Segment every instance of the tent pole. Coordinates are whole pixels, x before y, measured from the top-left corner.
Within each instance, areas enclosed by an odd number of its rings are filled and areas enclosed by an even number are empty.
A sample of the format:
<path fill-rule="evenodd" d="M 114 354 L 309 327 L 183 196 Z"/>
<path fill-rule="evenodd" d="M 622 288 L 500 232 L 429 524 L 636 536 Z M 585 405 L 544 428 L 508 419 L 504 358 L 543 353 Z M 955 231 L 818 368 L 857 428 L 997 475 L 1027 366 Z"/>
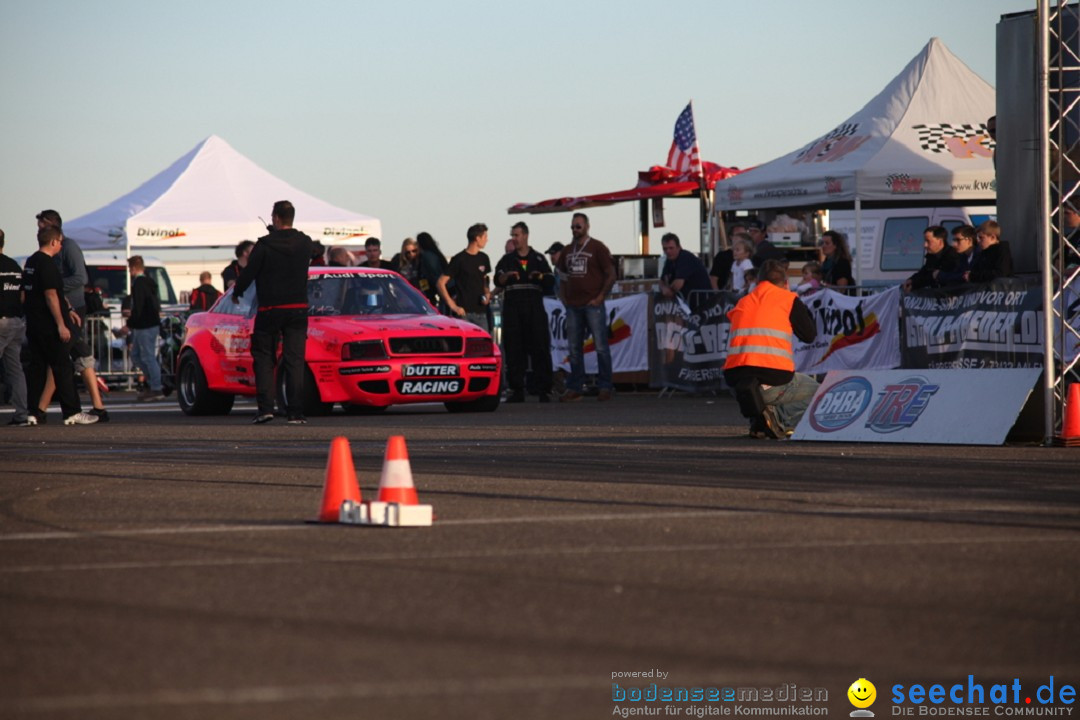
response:
<path fill-rule="evenodd" d="M 649 225 L 648 202 L 645 198 L 639 201 L 639 254 L 644 255 L 649 255 Z"/>
<path fill-rule="evenodd" d="M 1039 102 L 1037 107 L 1039 132 L 1038 141 L 1038 159 L 1039 181 L 1037 194 L 1039 221 L 1036 231 L 1042 251 L 1041 266 L 1043 298 L 1044 368 L 1043 378 L 1044 428 L 1043 444 L 1047 446 L 1052 444 L 1055 431 L 1055 395 L 1057 370 L 1055 362 L 1054 285 L 1055 275 L 1052 270 L 1052 247 L 1050 227 L 1051 203 L 1049 108 L 1049 14 L 1050 10 L 1048 0 L 1037 0 L 1037 87 Z M 1062 255 L 1066 245 L 1062 242 Z"/>
<path fill-rule="evenodd" d="M 855 201 L 855 238 L 848 241 L 849 250 L 854 249 L 852 268 L 856 287 L 861 284 L 861 265 L 859 252 L 862 233 L 861 197 L 856 196 Z"/>

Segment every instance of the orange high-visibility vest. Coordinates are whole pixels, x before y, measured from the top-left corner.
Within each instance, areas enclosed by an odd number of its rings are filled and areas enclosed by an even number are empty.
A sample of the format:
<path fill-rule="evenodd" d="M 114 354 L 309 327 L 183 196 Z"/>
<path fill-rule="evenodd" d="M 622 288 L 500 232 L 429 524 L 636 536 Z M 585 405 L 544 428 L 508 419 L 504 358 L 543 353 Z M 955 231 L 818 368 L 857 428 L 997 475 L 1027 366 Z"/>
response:
<path fill-rule="evenodd" d="M 744 366 L 769 368 L 793 372 L 795 368 L 790 315 L 796 297 L 795 293 L 768 282 L 763 281 L 758 283 L 750 294 L 741 299 L 728 314 L 731 325 L 728 352 L 724 367 L 726 369 Z"/>

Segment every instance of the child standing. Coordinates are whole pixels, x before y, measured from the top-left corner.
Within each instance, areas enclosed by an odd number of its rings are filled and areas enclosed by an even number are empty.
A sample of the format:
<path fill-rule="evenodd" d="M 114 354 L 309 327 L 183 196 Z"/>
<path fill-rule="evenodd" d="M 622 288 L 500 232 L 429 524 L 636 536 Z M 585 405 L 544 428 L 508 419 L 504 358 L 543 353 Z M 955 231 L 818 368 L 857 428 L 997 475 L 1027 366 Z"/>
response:
<path fill-rule="evenodd" d="M 733 253 L 734 260 L 731 268 L 732 288 L 734 292 L 742 294 L 749 289 L 746 279 L 746 272 L 754 270 L 751 258 L 753 251 L 753 244 L 748 234 L 739 233 L 734 236 Z"/>

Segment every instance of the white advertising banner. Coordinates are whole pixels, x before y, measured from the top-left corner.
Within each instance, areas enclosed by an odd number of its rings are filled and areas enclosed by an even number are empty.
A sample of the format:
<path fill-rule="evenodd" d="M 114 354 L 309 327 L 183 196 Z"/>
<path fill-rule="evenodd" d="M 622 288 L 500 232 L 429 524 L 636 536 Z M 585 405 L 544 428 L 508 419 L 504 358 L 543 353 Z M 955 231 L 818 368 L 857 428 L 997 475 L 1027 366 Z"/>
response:
<path fill-rule="evenodd" d="M 899 305 L 900 291 L 898 286 L 880 294 L 864 297 L 853 297 L 829 290 L 821 290 L 802 299 L 817 324 L 817 338 L 811 343 L 796 342 L 794 347 L 797 370 L 807 374 L 818 374 L 829 371 L 855 369 L 865 370 L 894 368 L 901 365 L 899 322 Z"/>
<path fill-rule="evenodd" d="M 614 373 L 645 371 L 649 370 L 648 357 L 648 294 L 641 293 L 607 300 L 605 304 L 608 316 L 609 338 Z M 566 332 L 565 310 L 560 300 L 545 297 L 544 302 L 549 321 L 553 369 L 569 370 L 569 353 Z M 585 372 L 594 375 L 597 371 L 595 345 L 590 335 L 584 344 Z"/>
<path fill-rule="evenodd" d="M 1017 369 L 949 370 L 898 370 L 863 372 L 841 371 L 828 373 L 792 436 L 793 440 L 896 443 L 986 445 L 1001 445 L 1015 423 L 1042 371 L 1038 368 Z"/>

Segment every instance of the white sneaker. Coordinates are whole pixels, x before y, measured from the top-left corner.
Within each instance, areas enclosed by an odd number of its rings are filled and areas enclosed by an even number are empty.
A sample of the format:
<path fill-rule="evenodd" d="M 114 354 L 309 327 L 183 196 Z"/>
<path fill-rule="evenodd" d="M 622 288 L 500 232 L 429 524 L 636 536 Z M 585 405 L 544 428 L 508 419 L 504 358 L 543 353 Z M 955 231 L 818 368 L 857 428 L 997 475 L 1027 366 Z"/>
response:
<path fill-rule="evenodd" d="M 85 412 L 81 412 L 68 417 L 63 420 L 63 425 L 88 425 L 98 422 L 99 418 L 96 416 Z"/>

